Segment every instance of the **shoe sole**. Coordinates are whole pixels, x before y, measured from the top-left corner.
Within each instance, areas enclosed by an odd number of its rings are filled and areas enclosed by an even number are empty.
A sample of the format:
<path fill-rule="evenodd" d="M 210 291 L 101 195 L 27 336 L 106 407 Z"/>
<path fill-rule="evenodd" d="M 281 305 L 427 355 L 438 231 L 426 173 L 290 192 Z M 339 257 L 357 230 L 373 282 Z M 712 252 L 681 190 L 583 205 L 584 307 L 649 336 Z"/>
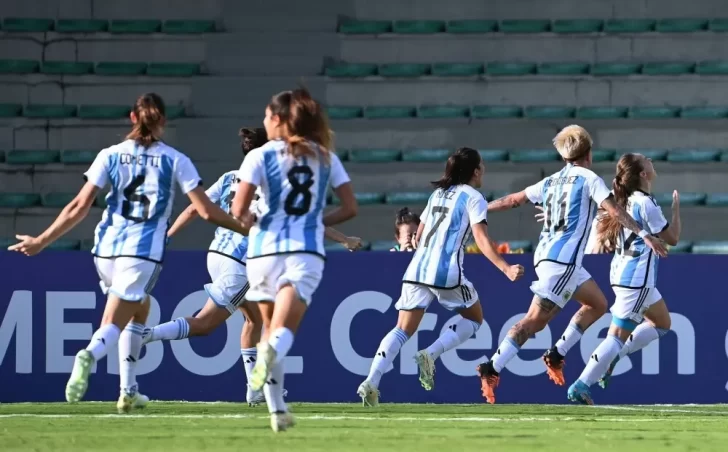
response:
<path fill-rule="evenodd" d="M 419 372 L 419 380 L 422 386 L 425 390 L 430 391 L 434 389 L 434 374 L 435 372 L 434 363 L 421 353 L 419 353 L 415 356 L 415 360 L 418 366 Z"/>
<path fill-rule="evenodd" d="M 479 364 L 476 368 L 481 381 L 481 395 L 485 398 L 487 403 L 491 404 L 495 404 L 495 397 L 494 390 L 495 388 L 490 386 L 487 382 L 486 377 L 486 373 Z"/>
<path fill-rule="evenodd" d="M 378 401 L 374 403 L 370 403 L 368 400 L 368 394 L 364 391 L 358 390 L 357 392 L 358 396 L 362 399 L 362 406 L 365 407 L 374 407 L 378 405 Z"/>
<path fill-rule="evenodd" d="M 127 414 L 134 409 L 134 399 L 130 397 L 125 397 L 117 403 L 117 412 L 120 414 Z"/>
<path fill-rule="evenodd" d="M 585 393 L 578 393 L 574 395 L 569 395 L 569 400 L 573 402 L 591 406 L 595 404 L 589 395 Z"/>
<path fill-rule="evenodd" d="M 263 388 L 269 376 L 270 369 L 270 365 L 275 358 L 265 359 L 271 356 L 272 349 L 269 349 L 268 353 L 258 353 L 258 359 L 253 369 L 249 384 L 251 389 L 255 391 L 261 391 Z M 271 363 L 267 362 L 271 360 Z"/>
<path fill-rule="evenodd" d="M 65 392 L 67 402 L 72 403 L 77 403 L 83 398 L 88 388 L 88 381 L 91 367 L 94 363 L 89 352 L 85 354 L 77 354 L 74 363 L 74 370 L 78 364 L 82 372 L 82 377 L 73 381 L 69 380 L 66 387 Z"/>
<path fill-rule="evenodd" d="M 557 368 L 550 366 L 548 361 L 545 356 L 542 358 L 547 369 L 547 375 L 550 380 L 559 386 L 565 386 L 565 378 L 563 374 L 563 363 L 561 368 Z"/>

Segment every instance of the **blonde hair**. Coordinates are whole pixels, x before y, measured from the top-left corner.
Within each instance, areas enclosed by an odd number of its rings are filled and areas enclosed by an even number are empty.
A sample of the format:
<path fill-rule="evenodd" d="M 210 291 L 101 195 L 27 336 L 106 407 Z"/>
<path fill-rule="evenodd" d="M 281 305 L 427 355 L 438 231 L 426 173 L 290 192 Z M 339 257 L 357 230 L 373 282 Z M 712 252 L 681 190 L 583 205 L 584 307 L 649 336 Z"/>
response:
<path fill-rule="evenodd" d="M 583 127 L 576 125 L 569 125 L 560 131 L 553 139 L 553 145 L 562 157 L 567 161 L 574 161 L 579 160 L 588 154 L 592 150 L 593 141 L 590 135 Z"/>
<path fill-rule="evenodd" d="M 161 97 L 155 93 L 148 93 L 139 97 L 134 104 L 132 111 L 136 117 L 136 121 L 126 139 L 133 140 L 138 144 L 146 148 L 150 147 L 154 143 L 160 141 L 164 131 L 165 109 L 165 104 Z"/>
<path fill-rule="evenodd" d="M 330 160 L 330 152 L 333 140 L 332 132 L 328 124 L 328 119 L 324 107 L 311 97 L 310 93 L 304 87 L 295 90 L 282 92 L 274 96 L 268 104 L 268 108 L 272 115 L 278 115 L 283 125 L 284 138 L 288 145 L 289 153 L 296 158 L 308 155 L 314 157 L 318 154 L 310 142 L 316 143 L 323 159 L 328 164 Z"/>

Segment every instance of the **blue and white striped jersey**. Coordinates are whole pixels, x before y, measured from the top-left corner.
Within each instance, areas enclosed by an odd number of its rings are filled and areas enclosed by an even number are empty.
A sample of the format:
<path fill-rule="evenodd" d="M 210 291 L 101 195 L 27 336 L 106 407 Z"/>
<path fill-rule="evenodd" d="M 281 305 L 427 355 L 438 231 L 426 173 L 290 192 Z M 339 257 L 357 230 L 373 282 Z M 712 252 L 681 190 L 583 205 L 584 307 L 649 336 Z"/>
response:
<path fill-rule="evenodd" d="M 527 188 L 525 192 L 529 200 L 535 204 L 543 204 L 545 216 L 544 224 L 534 256 L 534 262 L 536 266 L 542 261 L 548 261 L 571 265 L 581 266 L 585 248 L 593 219 L 597 208 L 611 193 L 602 179 L 590 170 L 583 167 L 567 164 L 562 170 Z"/>
<path fill-rule="evenodd" d="M 219 227 L 215 231 L 215 236 L 209 247 L 209 251 L 224 255 L 245 264 L 248 244 L 248 237 L 225 228 Z M 237 176 L 237 170 L 224 173 L 206 192 L 211 201 L 216 203 L 227 213 L 229 213 L 239 180 Z"/>
<path fill-rule="evenodd" d="M 270 255 L 294 253 L 312 253 L 324 257 L 324 226 L 322 221 L 328 185 L 336 188 L 350 181 L 349 177 L 339 159 L 333 152 L 329 153 L 330 159 L 328 163 L 322 158 L 303 157 L 295 158 L 286 151 L 287 142 L 274 140 L 250 152 L 245 158 L 240 169 L 239 177 L 242 181 L 258 186 L 261 190 L 261 195 L 256 209 L 260 212 L 257 223 L 251 228 L 247 255 L 249 259 Z"/>
<path fill-rule="evenodd" d="M 446 190 L 438 189 L 433 192 L 420 218 L 424 226 L 418 247 L 403 277 L 404 282 L 444 289 L 452 289 L 461 285 L 463 278 L 463 257 L 465 253 L 464 246 L 472 236 L 471 225 L 487 221 L 487 203 L 482 194 L 469 185 L 456 185 Z"/>
<path fill-rule="evenodd" d="M 629 229 L 622 228 L 616 244 L 615 251 L 610 270 L 610 282 L 612 286 L 630 288 L 656 287 L 658 261 L 659 257 L 646 245 L 643 239 Z M 636 191 L 628 198 L 626 210 L 643 229 L 651 234 L 655 235 L 665 230 L 669 225 L 656 201 L 647 193 L 640 191 Z"/>
<path fill-rule="evenodd" d="M 138 145 L 132 140 L 128 140 L 101 151 L 85 175 L 87 181 L 103 189 L 108 183 L 112 188 L 106 197 L 107 207 L 95 232 L 95 245 L 92 252 L 95 256 L 104 258 L 117 257 L 136 257 L 156 262 L 162 262 L 166 245 L 166 235 L 172 210 L 175 191 L 173 185 L 178 184 L 185 195 L 201 184 L 201 179 L 189 158 L 175 149 L 159 141 L 147 148 Z"/>

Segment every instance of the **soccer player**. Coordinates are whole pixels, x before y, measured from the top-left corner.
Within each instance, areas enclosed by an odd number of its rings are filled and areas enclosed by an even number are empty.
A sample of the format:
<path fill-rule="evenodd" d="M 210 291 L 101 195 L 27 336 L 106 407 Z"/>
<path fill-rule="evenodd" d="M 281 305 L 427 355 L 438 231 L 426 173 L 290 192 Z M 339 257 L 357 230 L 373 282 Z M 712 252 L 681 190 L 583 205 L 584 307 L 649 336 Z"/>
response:
<path fill-rule="evenodd" d="M 582 304 L 562 336 L 552 348 L 546 351 L 543 358 L 550 378 L 557 384 L 564 385 L 563 367 L 565 354 L 579 339 L 585 330 L 606 312 L 607 304 L 606 298 L 589 274 L 581 265 L 587 239 L 596 206 L 603 208 L 607 214 L 643 240 L 657 255 L 666 256 L 666 249 L 660 240 L 652 236 L 617 203 L 602 179 L 590 170 L 592 159 L 592 140 L 586 130 L 579 126 L 571 125 L 560 131 L 553 140 L 553 144 L 566 163 L 564 169 L 517 193 L 508 195 L 489 204 L 488 209 L 496 211 L 517 207 L 529 201 L 535 204 L 543 204 L 545 217 L 543 229 L 534 256 L 534 262 L 538 280 L 531 285 L 534 296 L 527 315 L 512 327 L 492 358 L 478 366 L 483 395 L 489 403 L 495 403 L 495 390 L 499 383 L 501 371 L 531 336 L 542 330 L 572 297 Z"/>
<path fill-rule="evenodd" d="M 568 388 L 568 398 L 575 403 L 593 404 L 589 387 L 601 379 L 600 384 L 605 388 L 618 359 L 641 349 L 669 332 L 671 326 L 670 315 L 664 300 L 656 287 L 658 262 L 659 258 L 646 244 L 644 239 L 609 216 L 601 220 L 597 226 L 598 240 L 605 247 L 611 247 L 615 252 L 611 265 L 610 280 L 616 298 L 611 310 L 612 322 L 607 336 L 595 350 L 578 380 Z M 613 186 L 615 202 L 625 209 L 642 229 L 672 245 L 678 243 L 681 227 L 678 191 L 673 192 L 672 222 L 668 223 L 656 201 L 650 194 L 651 185 L 657 175 L 651 160 L 640 154 L 626 154 L 619 159 Z"/>
<path fill-rule="evenodd" d="M 395 238 L 398 243 L 389 250 L 395 252 L 405 251 L 410 252 L 414 251 L 413 239 L 414 239 L 418 228 L 420 224 L 420 218 L 408 208 L 404 207 L 397 212 L 395 223 Z"/>
<path fill-rule="evenodd" d="M 75 199 L 66 206 L 52 225 L 37 237 L 18 235 L 20 242 L 8 248 L 31 256 L 37 254 L 75 226 L 86 217 L 100 190 L 108 184 L 112 188 L 106 197 L 107 207 L 95 232 L 95 244 L 92 251 L 102 290 L 108 297 L 100 328 L 94 333 L 88 346 L 77 353 L 65 393 L 68 402 L 79 402 L 87 390 L 89 375 L 93 364 L 106 355 L 108 348 L 119 342 L 121 393 L 117 403 L 119 413 L 128 413 L 137 403 L 138 395 L 135 371 L 142 345 L 142 334 L 149 308 L 149 296 L 160 273 L 166 245 L 166 233 L 174 199 L 174 186 L 178 185 L 189 198 L 202 218 L 213 223 L 240 233 L 247 233 L 247 229 L 211 202 L 204 192 L 201 179 L 189 158 L 161 141 L 165 123 L 165 104 L 159 95 L 150 92 L 138 98 L 130 115 L 133 126 L 125 141 L 101 151 L 85 175 L 86 182 Z"/>
<path fill-rule="evenodd" d="M 459 320 L 426 349 L 418 352 L 414 358 L 418 364 L 420 384 L 427 390 L 432 390 L 434 386 L 435 361 L 439 356 L 466 341 L 478 330 L 483 321 L 482 309 L 476 289 L 466 278 L 463 272 L 464 245 L 472 235 L 485 256 L 513 282 L 523 276 L 524 268 L 519 265 L 509 265 L 497 252 L 488 236 L 487 225 L 487 203 L 482 194 L 476 189 L 481 187 L 484 167 L 481 157 L 476 150 L 463 146 L 448 158 L 444 174 L 439 180 L 432 183 L 435 189 L 421 217 L 415 241 L 419 245 L 404 275 L 401 295 L 395 306 L 399 313 L 396 327 L 383 338 L 372 363 L 368 377 L 359 387 L 357 391 L 365 406 L 378 406 L 380 380 L 399 352 L 404 343 L 415 333 L 429 305 L 436 299 L 444 307 L 459 314 Z"/>
<path fill-rule="evenodd" d="M 284 361 L 294 342 L 294 336 L 320 282 L 324 267 L 324 228 L 346 221 L 357 214 L 357 204 L 349 177 L 332 148 L 332 138 L 324 108 L 304 89 L 280 92 L 272 98 L 267 107 L 264 123 L 270 142 L 252 152 L 244 159 L 238 175 L 241 182 L 233 200 L 232 213 L 251 228 L 247 256 L 250 288 L 246 296 L 249 301 L 258 302 L 265 328 L 264 336 L 257 348 L 257 360 L 249 383 L 253 390 L 264 389 L 274 431 L 284 431 L 295 424 L 283 399 Z M 340 206 L 323 215 L 329 184 L 340 201 Z M 257 187 L 262 190 L 257 207 L 259 216 L 249 212 Z"/>

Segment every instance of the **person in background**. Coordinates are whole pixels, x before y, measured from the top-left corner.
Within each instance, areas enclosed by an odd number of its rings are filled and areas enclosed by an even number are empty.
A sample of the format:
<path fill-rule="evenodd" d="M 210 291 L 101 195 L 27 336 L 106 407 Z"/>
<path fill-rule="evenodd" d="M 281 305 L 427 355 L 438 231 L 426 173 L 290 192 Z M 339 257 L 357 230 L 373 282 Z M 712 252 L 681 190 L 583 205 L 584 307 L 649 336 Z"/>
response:
<path fill-rule="evenodd" d="M 420 219 L 418 215 L 407 207 L 404 207 L 397 212 L 395 223 L 395 238 L 398 243 L 389 250 L 395 252 L 403 251 L 410 252 L 414 252 L 413 240 L 420 224 Z"/>

